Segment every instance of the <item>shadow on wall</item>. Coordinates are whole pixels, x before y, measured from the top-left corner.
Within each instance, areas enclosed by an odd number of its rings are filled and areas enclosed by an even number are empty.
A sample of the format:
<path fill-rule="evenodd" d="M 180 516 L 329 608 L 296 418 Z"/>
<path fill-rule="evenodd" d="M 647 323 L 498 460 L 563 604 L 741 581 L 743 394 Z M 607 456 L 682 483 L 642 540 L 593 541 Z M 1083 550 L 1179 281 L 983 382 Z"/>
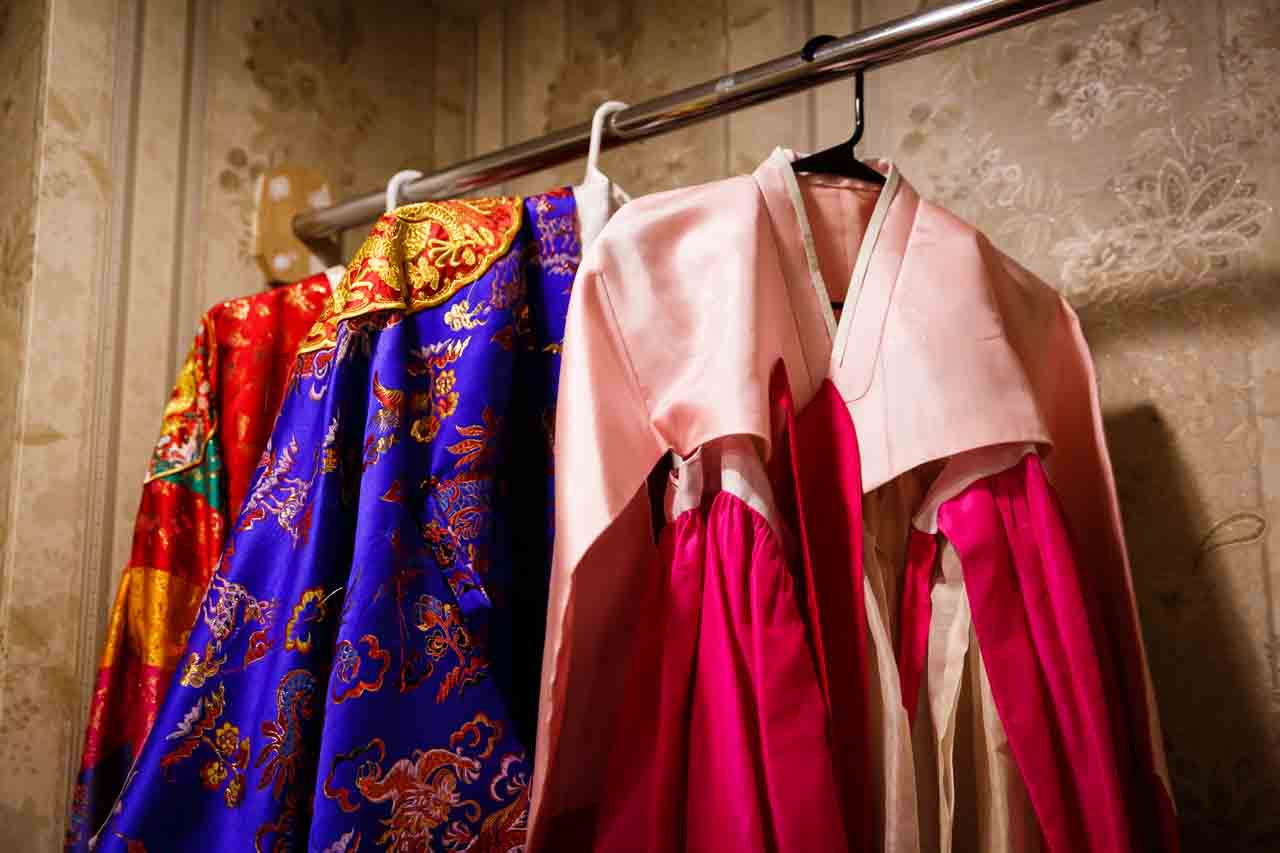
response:
<path fill-rule="evenodd" d="M 1271 853 L 1280 848 L 1276 803 L 1280 801 L 1280 759 L 1273 750 L 1258 748 L 1247 766 L 1222 763 L 1222 758 L 1236 753 L 1241 742 L 1267 743 L 1270 738 L 1266 706 L 1258 701 L 1257 673 L 1265 670 L 1262 649 L 1249 649 L 1230 596 L 1219 585 L 1220 576 L 1205 559 L 1205 537 L 1212 524 L 1192 490 L 1193 475 L 1178 453 L 1174 432 L 1152 405 L 1106 415 L 1105 426 L 1114 463 L 1145 640 L 1162 720 L 1186 851 L 1230 850 L 1234 853 Z M 1176 723 L 1194 718 L 1194 732 Z"/>
<path fill-rule="evenodd" d="M 1256 611 L 1270 621 L 1277 591 L 1270 588 L 1265 561 L 1258 560 L 1259 578 L 1228 575 L 1233 571 L 1250 571 L 1251 559 L 1237 559 L 1238 547 L 1259 549 L 1268 524 L 1264 507 L 1247 507 L 1224 518 L 1209 517 L 1208 502 L 1196 491 L 1197 478 L 1178 433 L 1155 405 L 1146 404 L 1105 414 L 1105 426 L 1115 471 L 1144 633 L 1163 723 L 1186 852 L 1229 850 L 1233 853 L 1273 853 L 1280 848 L 1280 734 L 1275 716 L 1280 710 L 1280 697 L 1261 675 L 1270 671 L 1268 636 L 1273 644 L 1277 627 L 1268 620 L 1260 631 L 1240 610 L 1242 587 L 1266 603 Z M 1142 301 L 1080 308 L 1081 318 L 1095 354 L 1120 347 L 1119 335 L 1142 335 L 1157 353 L 1163 340 L 1193 346 L 1196 339 L 1252 345 L 1280 329 L 1280 274 L 1253 278 L 1248 284 L 1187 288 L 1165 294 L 1145 294 Z"/>

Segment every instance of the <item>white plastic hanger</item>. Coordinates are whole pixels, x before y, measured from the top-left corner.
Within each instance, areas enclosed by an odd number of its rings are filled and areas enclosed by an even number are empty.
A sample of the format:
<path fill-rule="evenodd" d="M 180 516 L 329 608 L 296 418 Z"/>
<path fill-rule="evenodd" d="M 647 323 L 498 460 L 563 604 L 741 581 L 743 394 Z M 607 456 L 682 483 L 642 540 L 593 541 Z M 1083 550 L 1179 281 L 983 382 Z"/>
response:
<path fill-rule="evenodd" d="M 395 173 L 388 181 L 385 193 L 385 212 L 390 213 L 398 207 L 401 190 L 405 184 L 423 177 L 423 173 L 417 170 L 407 169 Z"/>
<path fill-rule="evenodd" d="M 629 105 L 621 101 L 609 100 L 601 104 L 594 113 L 591 126 L 591 135 L 584 179 L 584 183 L 602 180 L 608 180 L 598 167 L 599 158 L 606 119 L 611 114 L 627 109 Z"/>
<path fill-rule="evenodd" d="M 590 245 L 615 211 L 630 200 L 629 195 L 614 183 L 600 169 L 598 165 L 606 118 L 611 114 L 627 108 L 627 103 L 611 100 L 600 104 L 593 116 L 586 168 L 583 183 L 573 188 L 577 205 L 581 240 L 584 247 Z"/>

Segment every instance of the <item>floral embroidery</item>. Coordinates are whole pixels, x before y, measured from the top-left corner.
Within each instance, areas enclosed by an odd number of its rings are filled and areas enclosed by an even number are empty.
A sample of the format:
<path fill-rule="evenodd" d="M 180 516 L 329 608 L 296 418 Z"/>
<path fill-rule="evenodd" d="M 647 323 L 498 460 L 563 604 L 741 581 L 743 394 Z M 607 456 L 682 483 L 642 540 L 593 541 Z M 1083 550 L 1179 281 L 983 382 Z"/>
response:
<path fill-rule="evenodd" d="M 416 376 L 426 375 L 430 378 L 429 391 L 415 393 L 412 397 L 411 406 L 414 419 L 411 429 L 412 436 L 420 443 L 431 443 L 438 433 L 442 422 L 456 411 L 460 394 L 455 390 L 456 376 L 455 371 L 444 368 L 457 361 L 467 349 L 471 338 L 462 338 L 439 342 L 416 350 L 408 369 L 410 374 Z"/>
<path fill-rule="evenodd" d="M 417 629 L 426 635 L 426 651 L 434 662 L 438 662 L 450 652 L 458 662 L 444 677 L 437 692 L 436 701 L 443 702 L 456 687 L 460 693 L 466 685 L 478 682 L 487 672 L 487 665 L 483 658 L 473 655 L 473 646 L 471 638 L 461 618 L 457 607 L 432 596 L 423 594 L 415 606 Z"/>
<path fill-rule="evenodd" d="M 204 787 L 211 791 L 223 790 L 224 800 L 228 808 L 234 808 L 241 802 L 244 782 L 244 773 L 250 756 L 250 743 L 248 738 L 241 738 L 239 728 L 230 723 L 224 723 L 212 738 L 208 735 L 226 708 L 224 687 L 220 684 L 212 694 L 198 699 L 175 730 L 166 736 L 167 741 L 179 741 L 178 745 L 161 760 L 160 766 L 165 771 L 183 762 L 205 746 L 213 755 L 201 767 L 199 777 Z"/>
<path fill-rule="evenodd" d="M 243 799 L 244 787 L 244 775 L 237 775 L 229 782 L 227 787 L 224 791 L 224 801 L 229 808 L 233 808 L 239 805 Z M 244 754 L 247 762 L 248 748 L 246 747 Z"/>
<path fill-rule="evenodd" d="M 198 705 L 184 724 L 178 719 L 192 706 L 161 711 L 161 731 L 180 733 L 162 747 L 172 753 L 163 785 L 156 777 L 154 745 L 143 749 L 135 787 L 102 836 L 118 831 L 164 850 L 173 822 L 240 848 L 277 853 L 311 843 L 319 850 L 519 850 L 527 832 L 529 765 L 494 677 L 491 637 L 505 635 L 512 595 L 509 554 L 513 544 L 537 556 L 549 511 L 542 431 L 558 356 L 545 348 L 560 339 L 569 274 L 552 274 L 525 248 L 535 240 L 535 222 L 557 212 L 531 200 L 521 211 L 520 245 L 492 263 L 487 273 L 434 313 L 374 311 L 338 322 L 333 346 L 299 354 L 271 440 L 259 451 L 256 478 L 246 483 L 244 505 L 185 652 L 183 674 Z M 434 266 L 471 264 L 464 255 L 444 256 L 427 245 L 418 254 Z M 403 286 L 429 287 L 427 271 L 403 268 Z M 176 750 L 207 716 L 185 762 Z M 544 244 L 568 239 L 569 229 L 550 223 Z M 572 196 L 562 193 L 551 206 L 571 219 Z M 492 330 L 510 328 L 509 348 L 491 342 Z M 529 577 L 543 577 L 547 567 L 535 558 Z M 512 490 L 527 467 L 530 483 Z M 500 552 L 503 572 L 490 572 Z"/>
<path fill-rule="evenodd" d="M 201 772 L 201 777 L 207 789 L 214 790 L 219 790 L 228 775 L 225 766 L 219 761 L 210 761 L 204 767 Z"/>
<path fill-rule="evenodd" d="M 225 723 L 217 730 L 215 743 L 220 751 L 229 755 L 236 750 L 240 743 L 240 735 L 238 727 L 230 723 Z"/>

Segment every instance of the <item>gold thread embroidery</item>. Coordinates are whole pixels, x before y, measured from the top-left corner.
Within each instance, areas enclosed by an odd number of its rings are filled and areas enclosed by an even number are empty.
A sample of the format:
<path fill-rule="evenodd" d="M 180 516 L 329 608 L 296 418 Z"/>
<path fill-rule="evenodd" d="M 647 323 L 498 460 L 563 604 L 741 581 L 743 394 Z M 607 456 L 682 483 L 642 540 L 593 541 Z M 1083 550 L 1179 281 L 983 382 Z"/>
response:
<path fill-rule="evenodd" d="M 311 651 L 312 641 L 309 630 L 305 636 L 300 636 L 302 623 L 323 620 L 326 614 L 325 602 L 326 598 L 322 587 L 315 587 L 305 590 L 301 598 L 292 611 L 291 616 L 286 625 L 285 638 L 285 650 L 305 653 Z M 315 610 L 308 613 L 311 604 L 315 604 Z"/>
<path fill-rule="evenodd" d="M 335 346 L 338 323 L 380 310 L 400 310 L 410 313 L 444 304 L 460 289 L 482 277 L 496 261 L 507 252 L 522 223 L 523 199 L 515 196 L 486 199 L 465 199 L 408 205 L 380 218 L 333 292 L 327 307 L 298 349 L 300 355 Z"/>

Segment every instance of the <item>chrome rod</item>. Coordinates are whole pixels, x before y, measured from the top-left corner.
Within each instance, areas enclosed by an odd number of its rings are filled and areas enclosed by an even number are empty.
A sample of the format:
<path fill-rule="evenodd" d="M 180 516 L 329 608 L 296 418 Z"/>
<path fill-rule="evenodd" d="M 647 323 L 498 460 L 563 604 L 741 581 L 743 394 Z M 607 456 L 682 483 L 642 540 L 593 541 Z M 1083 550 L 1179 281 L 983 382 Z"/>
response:
<path fill-rule="evenodd" d="M 635 105 L 608 116 L 602 147 L 609 148 L 665 133 L 697 122 L 848 77 L 858 70 L 884 66 L 1091 3 L 1097 0 L 962 0 L 900 18 L 827 42 L 815 51 L 811 62 L 804 59 L 799 51 Z M 587 153 L 591 123 L 586 122 L 444 168 L 405 185 L 400 198 L 407 202 L 454 197 L 573 160 Z M 384 190 L 380 190 L 294 217 L 293 229 L 301 239 L 315 239 L 374 221 L 384 211 Z"/>

